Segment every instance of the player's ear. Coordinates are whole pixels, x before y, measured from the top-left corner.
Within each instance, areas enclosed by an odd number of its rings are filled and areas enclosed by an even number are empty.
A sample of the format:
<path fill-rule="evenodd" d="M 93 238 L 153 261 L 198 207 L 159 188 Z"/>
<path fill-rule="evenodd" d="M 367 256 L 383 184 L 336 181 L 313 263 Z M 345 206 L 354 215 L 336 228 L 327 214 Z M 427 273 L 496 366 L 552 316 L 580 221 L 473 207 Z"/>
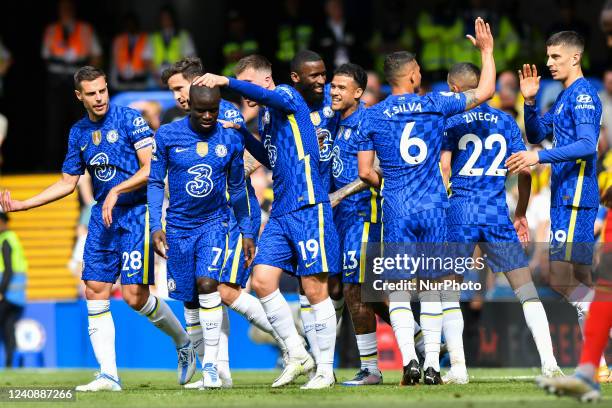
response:
<path fill-rule="evenodd" d="M 362 96 L 365 90 L 359 87 L 355 90 L 354 97 L 356 99 L 360 99 Z"/>
<path fill-rule="evenodd" d="M 300 81 L 300 77 L 299 77 L 298 73 L 294 72 L 291 72 L 290 75 L 290 77 L 293 83 L 298 83 Z"/>
<path fill-rule="evenodd" d="M 80 91 L 75 89 L 75 94 L 78 100 L 81 101 L 82 101 L 82 95 Z"/>

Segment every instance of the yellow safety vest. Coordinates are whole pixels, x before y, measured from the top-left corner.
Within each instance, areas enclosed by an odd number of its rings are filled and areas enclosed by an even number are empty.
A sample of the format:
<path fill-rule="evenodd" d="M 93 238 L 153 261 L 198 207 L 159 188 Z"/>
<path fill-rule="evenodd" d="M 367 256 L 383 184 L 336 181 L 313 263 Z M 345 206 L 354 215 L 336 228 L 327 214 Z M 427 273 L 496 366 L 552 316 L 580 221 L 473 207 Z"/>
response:
<path fill-rule="evenodd" d="M 5 297 L 10 302 L 20 305 L 25 304 L 26 273 L 27 269 L 27 261 L 21 244 L 17 236 L 13 231 L 8 230 L 0 233 L 0 281 L 5 270 L 3 255 L 1 249 L 5 242 L 7 242 L 11 248 L 11 256 L 13 275 L 9 284 Z"/>

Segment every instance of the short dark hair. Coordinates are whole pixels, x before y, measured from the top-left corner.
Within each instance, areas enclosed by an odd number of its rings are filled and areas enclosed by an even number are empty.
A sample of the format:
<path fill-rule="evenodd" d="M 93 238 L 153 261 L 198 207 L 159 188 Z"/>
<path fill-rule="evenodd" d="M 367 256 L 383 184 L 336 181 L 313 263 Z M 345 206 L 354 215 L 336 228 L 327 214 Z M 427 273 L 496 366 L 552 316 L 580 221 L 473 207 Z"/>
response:
<path fill-rule="evenodd" d="M 234 69 L 234 74 L 237 76 L 246 70 L 250 68 L 257 70 L 265 70 L 271 73 L 271 69 L 272 65 L 265 57 L 257 54 L 253 54 L 242 58 L 237 63 Z"/>
<path fill-rule="evenodd" d="M 90 66 L 83 66 L 76 71 L 73 77 L 74 81 L 74 86 L 76 90 L 81 90 L 81 81 L 92 81 L 100 77 L 106 78 L 106 75 L 102 69 L 96 67 Z"/>
<path fill-rule="evenodd" d="M 358 85 L 361 89 L 365 91 L 367 84 L 367 74 L 365 70 L 360 66 L 356 64 L 350 63 L 345 63 L 339 67 L 334 71 L 334 75 L 341 75 L 351 77 Z"/>
<path fill-rule="evenodd" d="M 473 88 L 477 87 L 480 77 L 481 72 L 479 67 L 472 63 L 468 62 L 461 62 L 453 65 L 450 69 L 448 73 L 448 81 L 456 84 L 456 80 L 463 79 L 464 84 L 469 86 Z"/>
<path fill-rule="evenodd" d="M 581 53 L 584 51 L 585 43 L 583 36 L 578 33 L 574 31 L 561 31 L 550 36 L 546 42 L 546 47 L 553 46 L 571 46 L 575 47 L 579 49 Z"/>
<path fill-rule="evenodd" d="M 404 68 L 404 66 L 411 62 L 415 61 L 415 55 L 409 52 L 405 51 L 399 51 L 391 53 L 385 56 L 384 65 L 384 73 L 387 81 L 393 85 L 395 85 L 397 76 L 400 70 Z"/>
<path fill-rule="evenodd" d="M 291 60 L 290 65 L 290 72 L 297 72 L 301 71 L 303 64 L 310 62 L 315 62 L 322 61 L 321 56 L 315 52 L 310 50 L 302 50 L 297 52 L 293 59 Z"/>
<path fill-rule="evenodd" d="M 169 78 L 177 74 L 181 74 L 186 80 L 191 81 L 198 76 L 204 75 L 205 71 L 202 63 L 199 57 L 186 57 L 169 66 L 169 67 L 162 72 L 161 80 L 164 85 L 167 85 Z"/>
<path fill-rule="evenodd" d="M 203 86 L 191 86 L 189 91 L 189 95 L 190 101 L 198 100 L 203 99 L 221 99 L 220 93 L 220 89 L 218 87 L 210 88 Z"/>

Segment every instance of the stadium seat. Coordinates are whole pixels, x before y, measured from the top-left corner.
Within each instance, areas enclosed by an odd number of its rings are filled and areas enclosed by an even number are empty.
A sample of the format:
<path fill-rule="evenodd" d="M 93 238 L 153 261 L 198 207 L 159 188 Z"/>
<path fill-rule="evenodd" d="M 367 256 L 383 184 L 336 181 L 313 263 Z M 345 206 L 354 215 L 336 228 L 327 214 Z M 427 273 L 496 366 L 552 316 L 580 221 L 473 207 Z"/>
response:
<path fill-rule="evenodd" d="M 76 192 L 61 200 L 46 206 L 29 211 L 10 214 L 10 228 L 15 231 L 22 243 L 28 262 L 28 281 L 26 293 L 28 300 L 53 299 L 74 299 L 77 295 L 78 280 L 72 274 L 67 265 L 70 259 L 75 237 L 75 231 L 79 215 L 79 207 L 78 196 Z M 0 180 L 0 187 L 10 189 L 13 198 L 24 199 L 42 190 L 59 178 L 58 174 L 47 174 L 43 175 L 25 175 L 3 176 Z"/>

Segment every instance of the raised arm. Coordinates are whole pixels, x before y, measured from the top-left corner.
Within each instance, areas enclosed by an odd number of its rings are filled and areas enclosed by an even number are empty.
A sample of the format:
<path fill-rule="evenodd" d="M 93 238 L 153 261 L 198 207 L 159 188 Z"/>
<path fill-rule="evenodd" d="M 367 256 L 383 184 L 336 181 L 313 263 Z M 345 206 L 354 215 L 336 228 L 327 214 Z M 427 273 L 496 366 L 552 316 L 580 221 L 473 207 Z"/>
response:
<path fill-rule="evenodd" d="M 480 50 L 482 66 L 480 79 L 477 88 L 464 92 L 465 98 L 465 110 L 471 109 L 483 103 L 493 97 L 495 92 L 496 72 L 495 63 L 493 53 L 494 45 L 494 41 L 489 24 L 484 22 L 482 18 L 478 17 L 475 21 L 475 38 L 470 35 L 467 36 L 474 46 Z"/>
<path fill-rule="evenodd" d="M 524 105 L 525 119 L 525 128 L 528 141 L 533 144 L 538 144 L 548 137 L 552 135 L 552 112 L 547 112 L 544 116 L 540 116 L 539 111 L 536 106 L 536 96 L 539 89 L 540 77 L 537 72 L 537 67 L 534 65 L 524 64 L 522 70 L 518 71 L 520 83 L 520 89 L 525 101 Z"/>
<path fill-rule="evenodd" d="M 287 113 L 295 113 L 297 110 L 291 94 L 278 90 L 272 91 L 252 83 L 209 73 L 197 78 L 192 84 L 195 86 L 206 86 L 210 88 L 217 87 L 227 87 L 235 91 L 245 97 L 259 103 Z"/>

